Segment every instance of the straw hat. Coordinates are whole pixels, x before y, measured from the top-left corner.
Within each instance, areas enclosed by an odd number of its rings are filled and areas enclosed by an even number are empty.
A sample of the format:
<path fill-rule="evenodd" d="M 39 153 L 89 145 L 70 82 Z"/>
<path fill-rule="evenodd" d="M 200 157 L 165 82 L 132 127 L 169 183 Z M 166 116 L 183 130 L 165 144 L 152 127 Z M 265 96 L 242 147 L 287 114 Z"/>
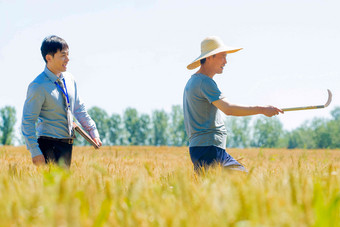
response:
<path fill-rule="evenodd" d="M 244 48 L 238 48 L 226 46 L 220 38 L 215 36 L 211 36 L 204 39 L 201 43 L 201 55 L 186 67 L 190 70 L 194 69 L 200 66 L 200 60 L 208 57 L 222 52 L 226 52 L 227 54 L 236 52 Z"/>

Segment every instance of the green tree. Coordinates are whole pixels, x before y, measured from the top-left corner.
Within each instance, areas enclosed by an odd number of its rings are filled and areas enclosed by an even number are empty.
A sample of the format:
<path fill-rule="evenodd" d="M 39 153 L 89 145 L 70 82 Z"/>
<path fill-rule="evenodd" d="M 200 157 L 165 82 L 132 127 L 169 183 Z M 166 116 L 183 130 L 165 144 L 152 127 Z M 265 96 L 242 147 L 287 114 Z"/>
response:
<path fill-rule="evenodd" d="M 277 147 L 280 142 L 281 136 L 283 133 L 283 128 L 282 124 L 277 118 L 259 117 L 255 122 L 254 127 L 252 143 L 253 146 L 258 147 Z"/>
<path fill-rule="evenodd" d="M 251 117 L 235 117 L 231 116 L 227 118 L 226 124 L 228 135 L 227 142 L 227 146 L 230 147 L 236 147 L 243 148 L 248 147 L 250 146 L 251 138 L 251 130 L 250 125 Z"/>
<path fill-rule="evenodd" d="M 307 149 L 315 147 L 314 146 L 314 141 L 313 143 L 312 133 L 313 133 L 308 124 L 308 122 L 305 122 L 304 124 L 288 133 L 286 135 L 288 138 L 287 147 L 288 149 L 301 148 Z"/>
<path fill-rule="evenodd" d="M 331 148 L 340 148 L 340 107 L 336 107 L 335 109 L 331 111 L 331 116 L 332 114 L 333 119 L 328 122 L 327 121 L 327 126 L 330 133 L 332 143 L 330 147 Z"/>
<path fill-rule="evenodd" d="M 316 118 L 311 121 L 307 121 L 305 122 L 299 127 L 295 129 L 288 133 L 288 141 L 287 148 L 291 149 L 294 148 L 301 148 L 308 149 L 323 148 L 328 147 L 331 142 L 330 136 L 328 134 L 327 122 L 323 119 L 318 119 Z"/>
<path fill-rule="evenodd" d="M 314 145 L 312 148 L 327 148 L 331 147 L 332 140 L 331 136 L 331 132 L 329 130 L 327 126 L 327 121 L 326 119 L 318 118 L 314 118 L 311 123 L 311 126 L 310 126 L 313 132 L 312 135 L 312 137 Z"/>
<path fill-rule="evenodd" d="M 158 111 L 160 110 L 155 110 L 152 115 L 153 129 L 153 144 L 157 146 L 162 145 L 167 145 L 168 141 L 168 131 L 167 133 L 168 128 L 168 124 L 169 118 L 167 114 L 164 110 Z"/>
<path fill-rule="evenodd" d="M 171 120 L 170 124 L 169 131 L 170 144 L 176 146 L 182 146 L 187 145 L 188 141 L 185 129 L 184 120 L 183 110 L 181 106 L 179 105 L 173 105 L 172 108 L 170 115 Z"/>
<path fill-rule="evenodd" d="M 336 148 L 340 148 L 340 119 L 336 120 L 332 120 L 328 122 L 327 123 L 327 127 L 330 133 L 331 140 L 332 142 L 330 146 L 330 148 L 334 149 Z"/>
<path fill-rule="evenodd" d="M 108 141 L 110 145 L 122 145 L 123 143 L 123 135 L 122 120 L 120 115 L 118 114 L 112 114 L 107 123 L 108 123 Z"/>
<path fill-rule="evenodd" d="M 106 111 L 98 107 L 93 107 L 88 110 L 88 112 L 89 114 L 96 124 L 101 140 L 103 144 L 104 145 L 108 144 L 108 121 L 109 117 Z"/>
<path fill-rule="evenodd" d="M 14 107 L 8 106 L 6 106 L 0 110 L 0 128 L 1 144 L 6 145 L 12 145 L 12 143 L 14 136 L 14 126 L 16 122 L 16 111 Z"/>
<path fill-rule="evenodd" d="M 299 130 L 294 130 L 292 131 L 288 133 L 287 132 L 288 142 L 287 147 L 288 149 L 301 148 L 304 146 L 302 139 L 301 134 Z"/>
<path fill-rule="evenodd" d="M 136 109 L 132 108 L 127 108 L 124 113 L 124 125 L 126 130 L 128 134 L 127 136 L 128 136 L 127 140 L 130 146 L 131 145 L 138 145 L 138 138 L 139 124 L 138 113 Z"/>
<path fill-rule="evenodd" d="M 150 121 L 150 116 L 146 114 L 143 114 L 139 117 L 138 122 L 138 127 L 137 140 L 137 144 L 140 145 L 147 145 L 151 144 L 151 140 L 150 135 L 151 131 L 150 126 L 151 119 Z"/>
<path fill-rule="evenodd" d="M 325 148 L 340 148 L 340 107 L 336 107 L 331 113 L 333 119 L 329 120 L 321 118 L 315 118 L 311 121 L 306 121 L 298 128 L 289 133 L 288 148 L 304 148 L 308 149 Z"/>
<path fill-rule="evenodd" d="M 337 121 L 338 120 L 340 120 L 340 107 L 337 107 L 331 111 L 331 116 L 332 114 L 333 119 Z"/>

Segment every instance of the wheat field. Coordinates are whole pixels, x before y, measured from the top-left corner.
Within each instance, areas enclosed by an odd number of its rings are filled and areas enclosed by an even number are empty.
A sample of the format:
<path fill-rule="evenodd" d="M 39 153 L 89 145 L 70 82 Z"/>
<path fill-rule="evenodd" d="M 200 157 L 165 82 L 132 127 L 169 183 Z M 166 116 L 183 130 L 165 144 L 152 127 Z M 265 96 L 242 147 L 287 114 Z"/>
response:
<path fill-rule="evenodd" d="M 89 147 L 75 147 L 70 171 L 54 165 L 39 167 L 33 166 L 29 152 L 23 147 L 0 147 L 0 226 L 209 226 L 340 226 L 340 150 L 297 150 L 275 149 L 229 149 L 228 152 L 247 167 L 249 174 L 227 171 L 219 167 L 213 168 L 200 175 L 194 174 L 187 147 L 102 147 L 99 151 Z"/>

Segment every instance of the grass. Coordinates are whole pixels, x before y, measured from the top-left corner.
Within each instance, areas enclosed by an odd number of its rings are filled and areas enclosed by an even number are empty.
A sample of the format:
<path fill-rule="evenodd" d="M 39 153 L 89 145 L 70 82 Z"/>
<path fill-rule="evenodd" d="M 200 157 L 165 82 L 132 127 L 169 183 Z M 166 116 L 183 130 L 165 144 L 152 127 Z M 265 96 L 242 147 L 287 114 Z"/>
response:
<path fill-rule="evenodd" d="M 153 147 L 103 147 L 98 151 L 88 147 L 75 147 L 71 169 L 66 170 L 53 165 L 38 168 L 32 165 L 29 152 L 23 147 L 0 147 L 0 226 L 240 226 L 340 226 L 340 150 L 296 150 L 274 149 L 234 149 L 228 150 L 231 155 L 242 162 L 248 170 L 248 174 L 226 171 L 218 166 L 199 176 L 194 174 L 187 148 Z"/>

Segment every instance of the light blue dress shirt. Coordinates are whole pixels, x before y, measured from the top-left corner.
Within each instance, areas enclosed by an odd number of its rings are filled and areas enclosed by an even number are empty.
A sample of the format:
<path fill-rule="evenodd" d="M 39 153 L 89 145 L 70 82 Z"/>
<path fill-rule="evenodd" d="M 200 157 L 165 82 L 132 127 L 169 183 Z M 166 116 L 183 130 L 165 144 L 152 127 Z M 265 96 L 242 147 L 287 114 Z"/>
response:
<path fill-rule="evenodd" d="M 29 85 L 23 110 L 22 125 L 22 132 L 25 138 L 27 149 L 31 152 L 31 156 L 34 157 L 42 154 L 42 153 L 37 142 L 37 137 L 46 136 L 56 138 L 69 138 L 67 114 L 62 91 L 57 86 L 55 83 L 59 78 L 46 67 L 45 67 L 44 71 Z M 64 78 L 70 102 L 70 109 L 72 113 L 82 126 L 93 138 L 100 137 L 95 123 L 88 114 L 84 104 L 79 96 L 76 83 L 73 76 L 67 72 L 61 74 L 60 80 Z"/>

